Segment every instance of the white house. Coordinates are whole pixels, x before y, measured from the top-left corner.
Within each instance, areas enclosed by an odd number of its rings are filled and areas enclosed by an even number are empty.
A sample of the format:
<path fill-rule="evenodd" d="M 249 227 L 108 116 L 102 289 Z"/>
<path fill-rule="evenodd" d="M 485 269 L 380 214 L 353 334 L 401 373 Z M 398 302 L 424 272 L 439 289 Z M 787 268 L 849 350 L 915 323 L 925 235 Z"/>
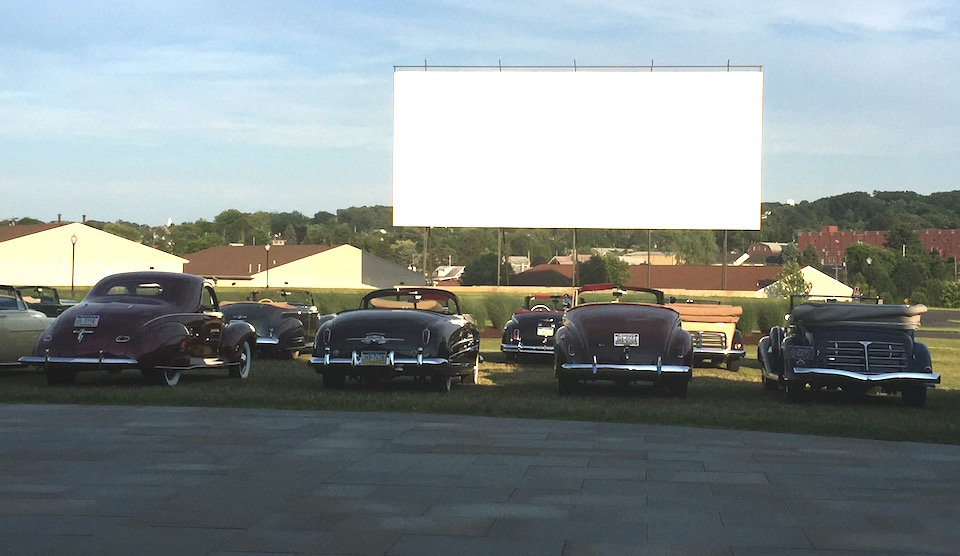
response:
<path fill-rule="evenodd" d="M 810 295 L 830 297 L 833 296 L 851 296 L 853 293 L 853 289 L 845 284 L 816 269 L 811 266 L 805 266 L 801 270 L 805 281 L 811 284 L 811 288 Z M 756 297 L 761 298 L 770 297 L 777 282 L 776 282 L 756 291 Z"/>
<path fill-rule="evenodd" d="M 57 223 L 50 224 L 0 226 L 0 282 L 14 285 L 91 286 L 104 276 L 120 272 L 150 270 L 181 272 L 187 260 L 154 248 L 105 232 L 82 223 Z"/>
<path fill-rule="evenodd" d="M 347 244 L 337 246 L 319 245 L 271 245 L 269 250 L 263 245 L 231 245 L 217 246 L 186 255 L 189 260 L 183 271 L 216 279 L 218 287 L 258 287 L 334 288 L 357 289 L 392 287 L 396 285 L 424 285 L 424 277 L 418 273 Z"/>

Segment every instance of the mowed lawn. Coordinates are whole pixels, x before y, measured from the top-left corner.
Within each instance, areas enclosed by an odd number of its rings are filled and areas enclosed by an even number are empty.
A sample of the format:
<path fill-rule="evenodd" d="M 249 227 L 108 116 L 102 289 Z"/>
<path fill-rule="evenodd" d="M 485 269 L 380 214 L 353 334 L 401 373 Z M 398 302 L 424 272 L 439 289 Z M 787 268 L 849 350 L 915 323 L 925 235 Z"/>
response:
<path fill-rule="evenodd" d="M 838 392 L 815 393 L 802 404 L 787 404 L 779 395 L 762 391 L 754 347 L 738 373 L 712 368 L 697 368 L 686 399 L 678 399 L 642 383 L 623 389 L 611 383 L 587 384 L 578 395 L 558 397 L 550 359 L 508 363 L 499 351 L 499 339 L 483 339 L 480 383 L 476 385 L 456 385 L 448 395 L 430 391 L 429 385 L 406 379 L 391 381 L 374 390 L 349 381 L 345 391 L 326 391 L 319 376 L 308 365 L 306 355 L 292 362 L 258 358 L 246 382 L 228 378 L 226 372 L 185 374 L 177 387 L 166 388 L 141 384 L 138 371 L 81 373 L 75 385 L 64 387 L 48 386 L 41 372 L 34 370 L 0 370 L 0 403 L 105 404 L 273 408 L 299 410 L 414 412 L 692 426 L 956 444 L 960 443 L 960 333 L 956 339 L 922 338 L 932 351 L 935 371 L 942 375 L 942 385 L 929 393 L 926 409 L 904 408 L 899 396 L 871 395 L 851 399 Z"/>

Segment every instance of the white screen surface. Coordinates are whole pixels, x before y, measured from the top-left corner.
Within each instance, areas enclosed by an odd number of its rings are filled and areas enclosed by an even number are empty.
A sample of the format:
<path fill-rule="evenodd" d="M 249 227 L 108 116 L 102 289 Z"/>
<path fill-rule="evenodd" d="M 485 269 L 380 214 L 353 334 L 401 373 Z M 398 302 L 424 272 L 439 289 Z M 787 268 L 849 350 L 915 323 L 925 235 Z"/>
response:
<path fill-rule="evenodd" d="M 761 189 L 762 73 L 758 71 L 577 71 L 396 71 L 394 83 L 394 226 L 455 227 L 649 229 L 759 229 Z"/>

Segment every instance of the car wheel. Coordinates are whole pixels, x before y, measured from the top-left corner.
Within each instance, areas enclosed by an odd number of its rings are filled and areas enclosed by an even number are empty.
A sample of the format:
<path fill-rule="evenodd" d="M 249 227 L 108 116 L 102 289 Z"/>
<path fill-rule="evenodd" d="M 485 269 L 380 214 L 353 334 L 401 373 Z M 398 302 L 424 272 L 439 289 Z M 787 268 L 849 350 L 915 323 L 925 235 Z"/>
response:
<path fill-rule="evenodd" d="M 468 374 L 461 376 L 461 383 L 468 384 L 478 384 L 479 367 L 480 357 L 478 352 L 472 368 Z"/>
<path fill-rule="evenodd" d="M 732 372 L 738 372 L 740 367 L 740 357 L 733 357 L 727 360 L 726 365 L 728 370 Z"/>
<path fill-rule="evenodd" d="M 241 347 L 239 361 L 231 367 L 230 376 L 234 378 L 244 379 L 248 378 L 252 363 L 252 350 L 248 341 L 244 341 Z"/>
<path fill-rule="evenodd" d="M 680 398 L 686 398 L 688 393 L 688 389 L 689 381 L 685 379 L 677 379 L 679 380 L 674 380 L 669 383 L 669 390 L 671 394 L 675 397 Z"/>
<path fill-rule="evenodd" d="M 343 374 L 333 370 L 324 370 L 322 373 L 322 379 L 324 387 L 328 389 L 341 390 L 345 388 L 345 384 L 346 376 Z"/>
<path fill-rule="evenodd" d="M 439 374 L 436 374 L 431 377 L 431 381 L 433 386 L 435 390 L 441 393 L 446 393 L 450 392 L 452 385 L 452 376 Z"/>
<path fill-rule="evenodd" d="M 177 385 L 180 379 L 180 371 L 173 369 L 163 369 L 147 368 L 141 370 L 141 375 L 144 381 L 151 384 L 171 387 Z"/>
<path fill-rule="evenodd" d="M 76 370 L 65 369 L 49 370 L 49 369 L 45 371 L 48 384 L 51 385 L 69 385 L 75 383 L 77 374 Z"/>
<path fill-rule="evenodd" d="M 927 389 L 925 385 L 920 385 L 918 386 L 909 386 L 904 388 L 901 393 L 904 404 L 909 407 L 920 408 L 924 407 L 927 395 Z"/>

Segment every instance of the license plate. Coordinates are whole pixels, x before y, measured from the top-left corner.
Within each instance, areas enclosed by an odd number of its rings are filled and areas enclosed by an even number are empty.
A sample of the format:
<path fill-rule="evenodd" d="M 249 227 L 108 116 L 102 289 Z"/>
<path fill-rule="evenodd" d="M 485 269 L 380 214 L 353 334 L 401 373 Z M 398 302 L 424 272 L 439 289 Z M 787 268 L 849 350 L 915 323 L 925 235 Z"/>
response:
<path fill-rule="evenodd" d="M 791 345 L 787 347 L 787 358 L 790 365 L 794 367 L 806 367 L 812 365 L 815 359 L 815 349 L 811 346 L 799 346 Z"/>
<path fill-rule="evenodd" d="M 385 352 L 362 352 L 360 358 L 360 365 L 388 365 L 388 354 Z"/>
<path fill-rule="evenodd" d="M 83 315 L 75 317 L 74 327 L 97 327 L 99 320 L 99 316 L 81 316 Z"/>
<path fill-rule="evenodd" d="M 639 333 L 614 333 L 613 344 L 615 346 L 627 346 L 634 347 L 639 346 Z"/>
<path fill-rule="evenodd" d="M 554 334 L 554 328 L 551 326 L 542 326 L 537 328 L 537 335 L 545 337 L 552 337 Z"/>

